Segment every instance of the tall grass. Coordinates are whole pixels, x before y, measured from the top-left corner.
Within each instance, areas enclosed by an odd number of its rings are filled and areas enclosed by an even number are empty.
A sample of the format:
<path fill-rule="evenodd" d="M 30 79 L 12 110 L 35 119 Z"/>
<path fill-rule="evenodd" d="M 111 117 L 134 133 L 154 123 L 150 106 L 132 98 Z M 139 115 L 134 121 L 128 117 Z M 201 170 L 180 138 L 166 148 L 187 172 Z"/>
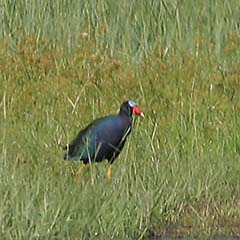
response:
<path fill-rule="evenodd" d="M 239 201 L 240 185 L 238 178 L 240 172 L 239 155 L 240 151 L 239 118 L 240 101 L 239 68 L 239 1 L 73 1 L 6 1 L 1 2 L 0 57 L 0 197 L 0 239 L 141 239 L 160 234 L 206 236 L 223 234 L 238 236 L 240 215 Z M 134 129 L 123 151 L 113 166 L 113 178 L 109 182 L 105 175 L 107 163 L 93 164 L 84 172 L 79 181 L 74 177 L 79 164 L 63 161 L 62 146 L 75 136 L 78 131 L 96 117 L 116 112 L 124 99 L 135 99 L 145 112 L 145 119 L 135 119 Z"/>
<path fill-rule="evenodd" d="M 94 0 L 86 1 L 78 1 L 74 0 L 70 2 L 65 0 L 57 3 L 53 1 L 46 2 L 42 1 L 31 1 L 27 0 L 13 1 L 3 0 L 1 6 L 1 13 L 0 21 L 1 27 L 0 34 L 1 38 L 7 38 L 10 45 L 16 49 L 24 37 L 34 34 L 37 40 L 37 48 L 42 49 L 50 47 L 64 47 L 64 49 L 74 49 L 76 45 L 82 46 L 82 38 L 93 39 L 95 51 L 105 51 L 113 55 L 131 56 L 137 58 L 143 56 L 147 57 L 157 49 L 161 48 L 163 52 L 172 51 L 181 54 L 186 51 L 190 52 L 196 56 L 203 47 L 207 53 L 221 57 L 231 34 L 239 34 L 239 1 L 208 1 L 204 2 L 200 1 L 195 2 L 186 0 L 184 1 L 146 1 L 142 0 L 126 1 L 98 1 Z M 45 39 L 45 44 L 39 43 L 40 39 Z"/>

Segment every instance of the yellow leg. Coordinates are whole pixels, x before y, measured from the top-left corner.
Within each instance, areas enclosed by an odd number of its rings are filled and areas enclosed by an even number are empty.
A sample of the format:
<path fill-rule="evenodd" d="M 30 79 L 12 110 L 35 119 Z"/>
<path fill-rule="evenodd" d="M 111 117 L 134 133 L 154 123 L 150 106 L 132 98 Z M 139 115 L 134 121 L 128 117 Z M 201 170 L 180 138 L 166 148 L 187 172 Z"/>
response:
<path fill-rule="evenodd" d="M 81 164 L 77 172 L 76 173 L 76 177 L 79 178 L 80 177 L 82 172 L 86 165 L 85 164 Z"/>
<path fill-rule="evenodd" d="M 111 179 L 112 175 L 112 165 L 110 165 L 107 172 L 107 176 L 109 180 Z"/>

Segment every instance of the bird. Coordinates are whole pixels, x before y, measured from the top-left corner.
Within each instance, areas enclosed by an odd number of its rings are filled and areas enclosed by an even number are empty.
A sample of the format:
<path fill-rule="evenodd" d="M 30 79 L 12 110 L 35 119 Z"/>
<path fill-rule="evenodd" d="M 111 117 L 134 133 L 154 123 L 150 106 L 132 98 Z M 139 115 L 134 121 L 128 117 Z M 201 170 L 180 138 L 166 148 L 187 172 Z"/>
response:
<path fill-rule="evenodd" d="M 95 120 L 78 133 L 76 137 L 68 144 L 64 148 L 66 151 L 64 156 L 64 160 L 75 160 L 84 162 L 80 166 L 76 174 L 79 177 L 82 171 L 87 164 L 95 162 L 101 162 L 106 159 L 110 163 L 107 173 L 108 180 L 112 178 L 112 164 L 118 156 L 123 148 L 127 138 L 131 132 L 133 119 L 133 114 L 139 116 L 144 116 L 143 112 L 135 101 L 131 100 L 126 100 L 128 101 L 123 102 L 117 115 L 111 115 L 102 117 Z"/>

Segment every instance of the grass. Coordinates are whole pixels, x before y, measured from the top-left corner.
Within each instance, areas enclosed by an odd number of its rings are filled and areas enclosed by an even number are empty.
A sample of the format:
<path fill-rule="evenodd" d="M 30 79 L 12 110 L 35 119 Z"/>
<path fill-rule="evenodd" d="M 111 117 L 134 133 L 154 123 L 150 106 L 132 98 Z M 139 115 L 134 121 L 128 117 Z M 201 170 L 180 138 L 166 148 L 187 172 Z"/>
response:
<path fill-rule="evenodd" d="M 209 1 L 207 5 L 198 0 L 193 6 L 192 1 L 124 1 L 120 4 L 113 1 L 72 1 L 71 5 L 67 1 L 43 3 L 39 1 L 17 1 L 13 4 L 6 0 L 1 5 L 0 54 L 0 183 L 0 222 L 2 239 L 142 239 L 167 233 L 179 236 L 211 236 L 216 235 L 239 236 L 240 205 L 240 160 L 240 127 L 239 42 L 238 1 Z M 86 169 L 80 181 L 76 181 L 75 174 L 79 164 L 63 161 L 62 146 L 71 140 L 81 128 L 97 117 L 117 112 L 121 103 L 127 99 L 136 100 L 145 113 L 145 119 L 135 119 L 134 129 L 123 151 L 113 166 L 113 177 L 110 182 L 106 177 L 107 163 L 95 164 Z"/>

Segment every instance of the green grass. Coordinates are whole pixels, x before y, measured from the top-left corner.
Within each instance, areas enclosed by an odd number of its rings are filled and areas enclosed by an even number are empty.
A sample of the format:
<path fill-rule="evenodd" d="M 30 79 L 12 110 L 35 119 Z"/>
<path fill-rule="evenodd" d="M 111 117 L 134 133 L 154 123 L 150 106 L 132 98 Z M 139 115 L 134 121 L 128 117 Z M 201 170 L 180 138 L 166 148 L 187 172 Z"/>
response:
<path fill-rule="evenodd" d="M 0 24 L 0 133 L 0 239 L 144 239 L 150 236 L 164 234 L 201 236 L 220 235 L 239 236 L 240 208 L 240 120 L 239 15 L 239 1 L 194 1 L 128 1 L 74 1 L 49 2 L 20 0 L 14 3 L 6 0 L 1 3 Z M 135 118 L 134 129 L 119 157 L 113 165 L 113 177 L 111 181 L 106 178 L 107 163 L 95 164 L 86 169 L 79 182 L 74 176 L 79 164 L 75 162 L 64 162 L 62 147 L 76 135 L 78 131 L 95 118 L 118 111 L 120 104 L 127 99 L 136 100 L 144 111 L 146 118 Z"/>

